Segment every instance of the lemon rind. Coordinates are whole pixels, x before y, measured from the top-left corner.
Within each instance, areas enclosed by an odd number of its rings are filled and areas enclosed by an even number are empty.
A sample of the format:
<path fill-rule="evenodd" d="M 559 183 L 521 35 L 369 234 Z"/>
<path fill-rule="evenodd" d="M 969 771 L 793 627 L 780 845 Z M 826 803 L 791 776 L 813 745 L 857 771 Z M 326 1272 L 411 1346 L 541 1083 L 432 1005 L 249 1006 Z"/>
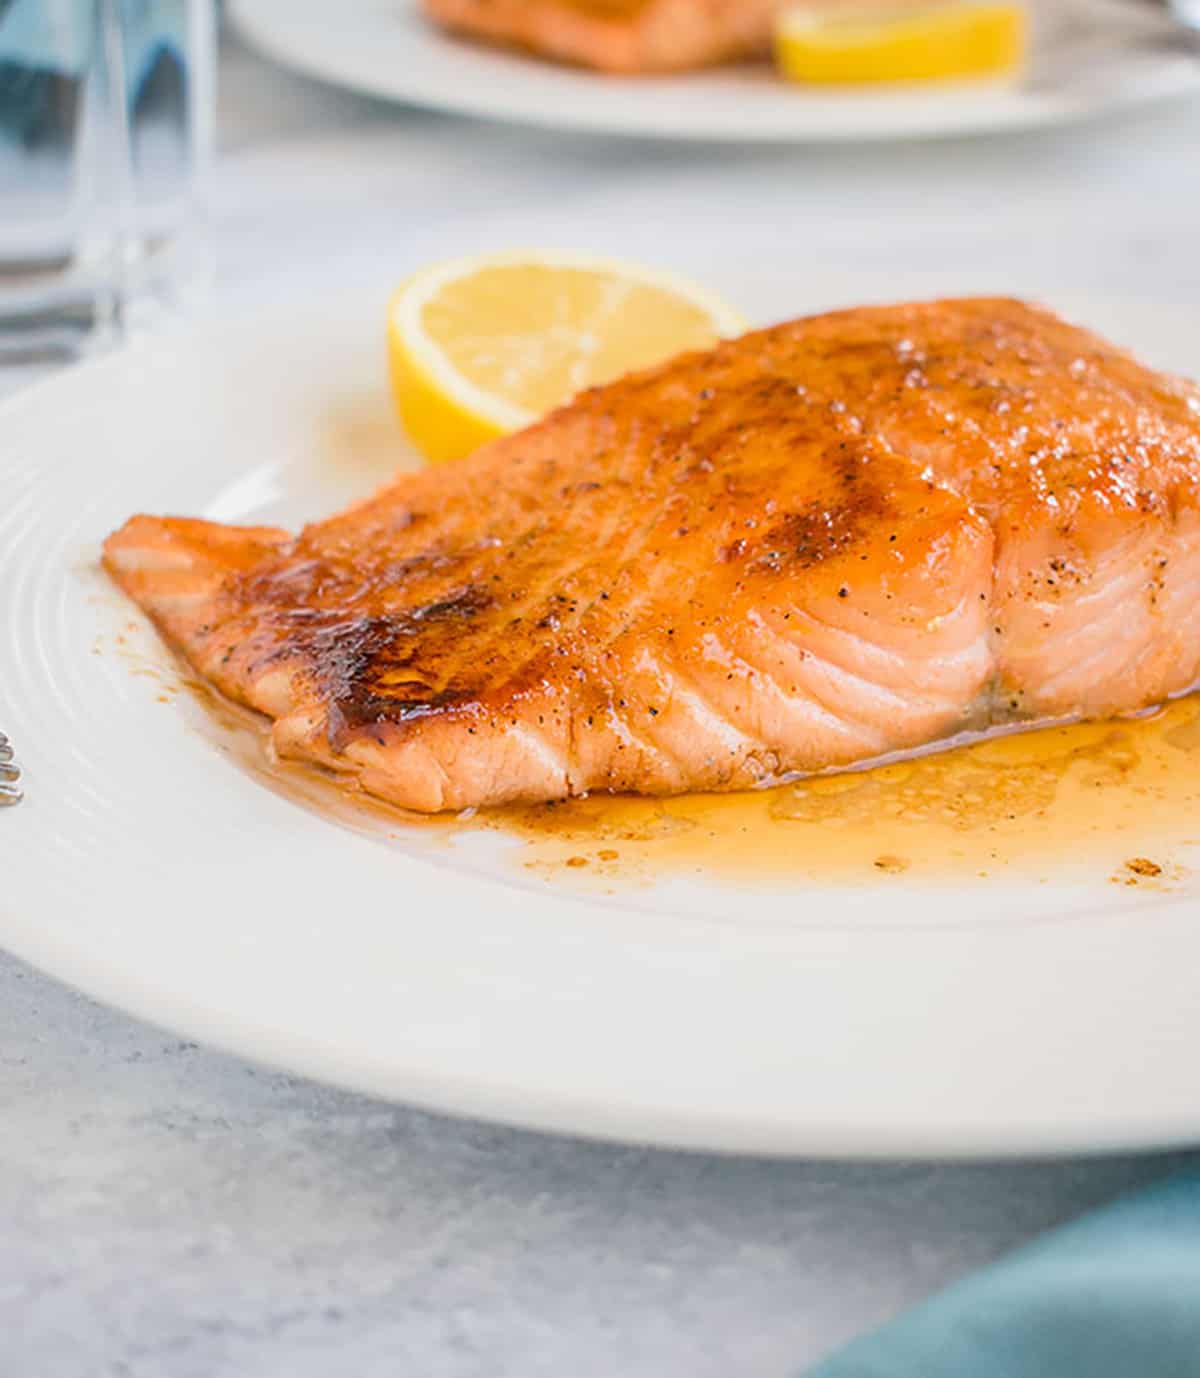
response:
<path fill-rule="evenodd" d="M 707 290 L 674 271 L 653 269 L 618 258 L 550 250 L 510 250 L 502 253 L 454 258 L 420 271 L 397 290 L 389 306 L 389 319 L 413 362 L 443 393 L 461 407 L 493 426 L 509 432 L 537 421 L 538 415 L 492 394 L 464 377 L 422 328 L 423 309 L 444 287 L 480 270 L 506 266 L 543 266 L 609 274 L 668 291 L 706 311 L 720 337 L 740 334 L 747 326 L 740 314 Z"/>

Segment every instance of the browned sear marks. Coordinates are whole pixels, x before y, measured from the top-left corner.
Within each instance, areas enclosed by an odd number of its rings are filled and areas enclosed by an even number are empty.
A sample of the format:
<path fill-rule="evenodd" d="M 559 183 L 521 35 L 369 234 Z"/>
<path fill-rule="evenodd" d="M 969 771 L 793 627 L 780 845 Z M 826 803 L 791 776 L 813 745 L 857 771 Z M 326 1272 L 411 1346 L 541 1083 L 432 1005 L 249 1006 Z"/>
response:
<path fill-rule="evenodd" d="M 298 533 L 137 516 L 106 542 L 106 567 L 205 679 L 272 718 L 277 753 L 312 761 L 403 807 L 428 812 L 602 794 L 734 791 L 908 752 L 968 729 L 1062 718 L 1098 719 L 1155 705 L 1200 680 L 1200 392 L 1039 308 L 1006 299 L 971 299 L 855 309 L 787 322 L 590 391 L 525 431 L 494 442 L 461 463 L 402 475 L 370 499 Z M 816 786 L 779 809 L 796 820 L 825 808 Z M 1115 746 L 1096 789 L 1119 767 Z"/>

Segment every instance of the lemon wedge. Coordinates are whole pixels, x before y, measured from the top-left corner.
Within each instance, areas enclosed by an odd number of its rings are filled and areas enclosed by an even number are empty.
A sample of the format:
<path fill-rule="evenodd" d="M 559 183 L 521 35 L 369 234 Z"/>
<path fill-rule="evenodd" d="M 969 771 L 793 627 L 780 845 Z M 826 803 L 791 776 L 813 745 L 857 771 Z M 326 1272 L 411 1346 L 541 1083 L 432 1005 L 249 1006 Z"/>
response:
<path fill-rule="evenodd" d="M 587 387 L 663 361 L 685 350 L 709 347 L 721 336 L 739 333 L 746 327 L 738 314 L 699 287 L 672 274 L 615 261 L 553 253 L 526 253 L 467 258 L 423 270 L 403 284 L 390 302 L 388 328 L 390 372 L 396 403 L 409 436 L 427 458 L 438 461 L 460 458 L 490 439 L 524 426 Z"/>
<path fill-rule="evenodd" d="M 821 11 L 803 6 L 786 10 L 777 22 L 775 40 L 777 64 L 785 76 L 798 82 L 831 84 L 934 80 L 999 75 L 1016 69 L 1025 53 L 1027 21 L 1024 6 L 1012 3 L 973 3 L 969 1 L 915 9 Z"/>

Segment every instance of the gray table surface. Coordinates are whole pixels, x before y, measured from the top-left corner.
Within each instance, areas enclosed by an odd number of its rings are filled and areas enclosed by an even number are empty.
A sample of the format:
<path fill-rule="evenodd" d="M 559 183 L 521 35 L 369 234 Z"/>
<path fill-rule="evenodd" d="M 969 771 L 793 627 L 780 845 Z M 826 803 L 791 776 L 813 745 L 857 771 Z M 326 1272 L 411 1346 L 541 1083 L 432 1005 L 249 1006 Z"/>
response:
<path fill-rule="evenodd" d="M 718 1158 L 580 1143 L 429 1116 L 327 1089 L 207 1051 L 108 1011 L 8 959 L 0 959 L 0 1367 L 6 1378 L 242 1378 L 372 1375 L 671 1378 L 776 1378 L 795 1373 L 841 1341 L 1044 1229 L 1188 1161 L 1183 1155 L 1034 1164 L 853 1166 Z M 631 199 L 669 193 L 796 214 L 811 259 L 835 244 L 842 264 L 904 252 L 1016 271 L 1200 304 L 1200 109 L 1176 109 L 1084 131 L 893 149 L 724 151 L 558 138 L 398 111 L 277 72 L 229 42 L 223 62 L 222 143 L 214 226 L 222 294 L 242 297 L 303 271 L 364 226 L 453 221 L 499 207 L 625 187 Z"/>

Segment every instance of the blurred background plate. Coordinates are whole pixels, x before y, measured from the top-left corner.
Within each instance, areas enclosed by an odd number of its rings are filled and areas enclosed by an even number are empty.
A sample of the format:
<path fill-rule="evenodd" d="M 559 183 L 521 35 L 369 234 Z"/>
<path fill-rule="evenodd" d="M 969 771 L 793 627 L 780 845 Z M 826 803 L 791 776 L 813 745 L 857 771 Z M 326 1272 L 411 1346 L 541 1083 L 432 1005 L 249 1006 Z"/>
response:
<path fill-rule="evenodd" d="M 806 90 L 778 79 L 768 65 L 748 66 L 657 78 L 610 78 L 450 38 L 424 22 L 417 0 L 348 0 L 333 11 L 326 0 L 231 0 L 228 10 L 244 36 L 273 58 L 324 80 L 383 98 L 496 120 L 598 133 L 699 141 L 817 142 L 950 136 L 1043 127 L 1137 107 L 1200 90 L 1200 56 L 1170 50 L 1151 28 L 1121 18 L 1126 7 L 1101 0 L 1038 25 L 1043 30 L 1026 76 L 1021 81 L 824 92 Z M 1095 27 L 1083 20 L 1088 13 L 1098 17 Z"/>

